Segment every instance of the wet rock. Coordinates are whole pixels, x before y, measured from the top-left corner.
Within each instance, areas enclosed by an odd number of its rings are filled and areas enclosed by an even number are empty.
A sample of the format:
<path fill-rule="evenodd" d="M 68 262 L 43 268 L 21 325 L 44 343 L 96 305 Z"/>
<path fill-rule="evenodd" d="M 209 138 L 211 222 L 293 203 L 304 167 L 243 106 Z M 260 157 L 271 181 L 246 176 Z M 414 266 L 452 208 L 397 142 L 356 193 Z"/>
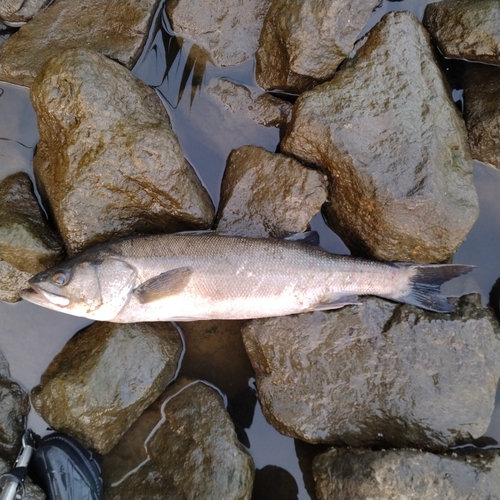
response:
<path fill-rule="evenodd" d="M 452 299 L 457 307 L 456 312 L 447 315 L 427 312 L 411 306 L 394 304 L 377 298 L 360 299 L 362 305 L 326 313 L 322 312 L 251 321 L 243 330 L 243 340 L 256 374 L 257 390 L 265 417 L 280 433 L 309 442 L 356 446 L 386 445 L 434 450 L 443 450 L 455 443 L 483 435 L 490 423 L 500 371 L 500 331 L 498 323 L 489 310 L 481 307 L 479 296 L 465 296 L 460 299 Z"/>
<path fill-rule="evenodd" d="M 46 496 L 40 487 L 34 484 L 28 476 L 24 483 L 24 490 L 22 498 L 24 500 L 45 500 Z M 0 475 L 10 472 L 11 466 L 8 462 L 0 458 Z"/>
<path fill-rule="evenodd" d="M 280 127 L 289 122 L 291 117 L 292 104 L 267 93 L 253 93 L 246 87 L 224 79 L 220 78 L 218 79 L 213 79 L 207 87 L 208 93 L 219 99 L 222 103 L 225 110 L 247 117 L 262 125 L 269 127 Z"/>
<path fill-rule="evenodd" d="M 47 201 L 69 253 L 73 254 L 96 243 L 137 232 L 149 233 L 208 228 L 213 223 L 214 209 L 210 198 L 193 169 L 185 159 L 178 140 L 170 125 L 167 112 L 153 90 L 134 77 L 127 69 L 95 52 L 82 49 L 65 51 L 47 63 L 33 84 L 31 97 L 38 119 L 40 140 L 34 162 L 35 175 L 42 197 Z"/>
<path fill-rule="evenodd" d="M 471 68 L 468 68 L 465 74 L 464 94 L 465 100 L 465 120 L 468 132 L 469 142 L 473 157 L 478 160 L 500 169 L 500 68 L 483 65 L 475 65 Z"/>
<path fill-rule="evenodd" d="M 30 86 L 46 61 L 67 49 L 83 47 L 95 50 L 117 61 L 131 69 L 139 57 L 148 33 L 149 27 L 158 4 L 158 0 L 90 0 L 83 2 L 76 2 L 72 0 L 57 0 L 0 46 L 0 80 L 27 86 Z"/>
<path fill-rule="evenodd" d="M 340 0 L 319 0 L 312 2 L 299 2 L 295 0 L 274 0 L 266 17 L 259 42 L 259 48 L 256 54 L 256 80 L 265 89 L 280 89 L 288 92 L 299 93 L 331 78 L 339 65 L 353 49 L 354 42 L 369 18 L 373 9 L 378 4 L 377 0 L 344 2 Z"/>
<path fill-rule="evenodd" d="M 35 274 L 60 262 L 64 256 L 62 243 L 58 235 L 50 228 L 44 215 L 35 197 L 31 181 L 26 173 L 20 172 L 9 176 L 0 183 L 0 259 L 10 264 L 19 270 L 28 273 Z"/>
<path fill-rule="evenodd" d="M 10 379 L 8 368 L 3 365 L 4 373 L 0 374 L 0 457 L 13 463 L 21 447 L 21 440 L 25 427 L 27 416 L 30 409 L 29 399 L 28 395 L 19 384 Z M 2 360 L 5 361 L 2 354 Z"/>
<path fill-rule="evenodd" d="M 465 498 L 472 500 L 481 500 L 489 498 L 497 498 L 500 490 L 500 459 L 496 454 L 491 454 L 484 458 L 467 459 L 454 456 L 440 456 L 415 450 L 393 450 L 381 451 L 359 450 L 342 450 L 332 449 L 325 453 L 317 456 L 314 462 L 313 471 L 316 482 L 316 493 L 318 500 L 345 500 L 355 498 L 359 500 L 385 500 L 389 498 L 403 498 L 407 500 L 433 499 L 450 500 Z"/>
<path fill-rule="evenodd" d="M 292 125 L 281 144 L 282 152 L 293 154 L 307 164 L 315 164 L 326 171 L 330 178 L 330 198 L 325 207 L 325 215 L 329 224 L 355 254 L 366 254 L 381 260 L 440 262 L 449 258 L 465 238 L 478 216 L 478 202 L 472 179 L 472 166 L 464 124 L 451 99 L 433 55 L 428 36 L 416 18 L 406 11 L 387 14 L 375 27 L 357 53 L 331 80 L 300 96 L 295 105 Z"/>
<path fill-rule="evenodd" d="M 32 277 L 32 273 L 28 273 L 20 271 L 7 262 L 0 260 L 0 300 L 4 302 L 13 303 L 20 301 L 21 299 L 19 291 L 29 287 L 28 280 Z"/>
<path fill-rule="evenodd" d="M 447 57 L 454 58 L 460 58 L 500 65 L 500 5 L 497 0 L 443 0 L 443 1 L 427 5 L 423 21 L 424 25 L 431 34 L 440 51 Z"/>
<path fill-rule="evenodd" d="M 268 465 L 256 470 L 254 487 L 252 496 L 252 500 L 297 500 L 299 491 L 294 477 L 286 470 L 280 467 L 272 465 Z"/>
<path fill-rule="evenodd" d="M 103 460 L 103 472 L 106 498 L 121 500 L 125 498 L 144 499 L 163 499 L 167 491 L 169 499 L 201 498 L 206 499 L 250 499 L 254 474 L 253 460 L 237 441 L 234 427 L 225 409 L 220 395 L 213 389 L 201 381 L 189 382 L 183 379 L 172 386 L 150 407 L 145 412 L 113 450 Z M 134 474 L 126 474 L 134 468 Z"/>
<path fill-rule="evenodd" d="M 20 26 L 22 25 L 31 19 L 40 11 L 53 1 L 51 0 L 3 0 L 0 4 L 0 20 L 9 26 Z"/>
<path fill-rule="evenodd" d="M 162 392 L 175 375 L 182 350 L 182 344 L 179 332 L 172 323 L 135 323 L 123 325 L 97 322 L 76 334 L 53 360 L 41 378 L 41 384 L 32 390 L 32 402 L 36 410 L 54 429 L 71 434 L 88 447 L 101 453 L 107 453 L 141 414 Z"/>
<path fill-rule="evenodd" d="M 225 66 L 238 64 L 254 54 L 257 49 L 259 37 L 264 19 L 272 0 L 219 0 L 200 2 L 194 2 L 190 0 L 174 0 L 166 4 L 167 14 L 172 27 L 176 35 L 190 39 L 207 51 L 219 65 Z"/>
<path fill-rule="evenodd" d="M 318 213 L 326 199 L 326 179 L 324 175 L 305 167 L 295 160 L 280 154 L 271 153 L 262 148 L 253 146 L 244 146 L 231 152 L 228 158 L 221 189 L 221 199 L 217 219 L 217 229 L 241 235 L 254 237 L 283 236 L 306 230 L 312 217 Z"/>

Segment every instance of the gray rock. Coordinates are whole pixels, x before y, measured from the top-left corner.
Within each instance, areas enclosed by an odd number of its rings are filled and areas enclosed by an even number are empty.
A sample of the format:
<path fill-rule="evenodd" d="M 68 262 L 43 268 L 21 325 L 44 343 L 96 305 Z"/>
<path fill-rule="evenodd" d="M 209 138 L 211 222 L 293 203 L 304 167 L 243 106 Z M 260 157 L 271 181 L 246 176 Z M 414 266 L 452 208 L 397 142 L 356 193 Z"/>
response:
<path fill-rule="evenodd" d="M 423 23 L 432 36 L 439 49 L 446 57 L 466 59 L 500 65 L 500 5 L 498 0 L 443 0 L 443 1 L 427 5 L 424 16 Z"/>
<path fill-rule="evenodd" d="M 492 66 L 480 65 L 475 65 L 466 70 L 464 87 L 465 109 L 465 120 L 468 132 L 469 142 L 473 157 L 478 160 L 500 169 L 500 69 Z"/>
<path fill-rule="evenodd" d="M 46 496 L 45 495 L 41 488 L 34 484 L 28 476 L 24 483 L 24 493 L 22 497 L 23 500 L 45 500 Z M 11 470 L 11 465 L 0 457 L 0 475 L 7 473 Z"/>
<path fill-rule="evenodd" d="M 442 450 L 459 441 L 481 436 L 490 423 L 500 371 L 500 331 L 498 323 L 488 309 L 482 309 L 478 296 L 466 296 L 455 300 L 456 312 L 447 315 L 427 312 L 411 306 L 394 304 L 377 298 L 361 299 L 361 306 L 344 308 L 338 311 L 307 314 L 250 321 L 243 330 L 243 340 L 256 374 L 257 389 L 265 417 L 280 433 L 309 442 L 357 446 L 384 445 Z"/>
<path fill-rule="evenodd" d="M 82 2 L 71 0 L 57 0 L 0 46 L 0 80 L 30 87 L 45 62 L 54 56 L 68 49 L 83 47 L 95 50 L 119 62 L 130 69 L 138 59 L 147 36 L 150 24 L 160 0 L 89 0 Z"/>
<path fill-rule="evenodd" d="M 13 303 L 20 301 L 21 299 L 19 292 L 21 290 L 29 287 L 28 280 L 32 277 L 32 273 L 20 271 L 10 264 L 0 259 L 0 300 L 4 302 Z"/>
<path fill-rule="evenodd" d="M 21 26 L 31 19 L 54 0 L 3 0 L 0 3 L 0 20 L 8 26 Z"/>
<path fill-rule="evenodd" d="M 259 37 L 264 19 L 272 0 L 216 0 L 200 2 L 194 2 L 190 0 L 174 0 L 166 4 L 168 18 L 176 35 L 189 39 L 207 51 L 220 66 L 234 65 L 240 63 L 253 55 L 257 49 Z"/>
<path fill-rule="evenodd" d="M 311 219 L 318 213 L 326 199 L 327 192 L 325 176 L 313 170 L 308 169 L 295 160 L 280 154 L 271 153 L 262 148 L 253 146 L 244 146 L 231 152 L 228 158 L 221 189 L 221 197 L 217 219 L 217 229 L 245 236 L 260 237 L 277 237 L 307 230 Z"/>
<path fill-rule="evenodd" d="M 122 325 L 96 322 L 74 336 L 54 359 L 41 377 L 41 384 L 32 390 L 31 399 L 36 411 L 56 430 L 70 433 L 88 447 L 101 453 L 107 453 L 141 414 L 164 390 L 167 385 L 175 376 L 182 349 L 180 333 L 172 323 L 143 323 Z"/>
<path fill-rule="evenodd" d="M 478 216 L 478 202 L 472 178 L 472 165 L 464 124 L 449 94 L 441 73 L 435 61 L 428 35 L 415 17 L 408 12 L 395 12 L 387 15 L 377 24 L 356 54 L 331 81 L 301 95 L 295 104 L 292 124 L 281 145 L 282 151 L 292 154 L 307 164 L 315 164 L 326 170 L 330 178 L 330 197 L 324 209 L 328 223 L 354 253 L 365 254 L 383 260 L 438 262 L 448 259 L 463 241 Z"/>
<path fill-rule="evenodd" d="M 164 499 L 167 491 L 169 500 L 194 499 L 218 500 L 251 499 L 254 470 L 252 458 L 237 442 L 234 427 L 218 393 L 201 381 L 189 382 L 183 379 L 172 386 L 145 412 L 113 450 L 103 460 L 103 475 L 105 483 L 105 496 L 107 500 L 139 499 L 156 500 Z"/>
<path fill-rule="evenodd" d="M 459 458 L 455 456 L 439 456 L 415 450 L 393 450 L 381 451 L 359 450 L 341 450 L 333 449 L 315 457 L 313 471 L 316 482 L 316 493 L 318 500 L 380 500 L 395 499 L 416 500 L 454 500 L 458 499 L 479 500 L 500 498 L 500 458 L 495 454 L 491 454 L 487 457 L 474 459 Z"/>
<path fill-rule="evenodd" d="M 126 68 L 93 51 L 73 48 L 49 60 L 33 84 L 31 97 L 38 119 L 40 138 L 34 162 L 35 176 L 42 196 L 51 210 L 69 254 L 75 253 L 96 243 L 137 232 L 172 232 L 185 229 L 204 229 L 211 226 L 214 216 L 214 209 L 210 198 L 193 169 L 184 157 L 177 137 L 171 128 L 167 112 L 153 90 L 133 76 Z"/>
<path fill-rule="evenodd" d="M 60 262 L 64 256 L 62 243 L 58 235 L 50 228 L 44 215 L 35 197 L 31 181 L 28 175 L 23 171 L 6 177 L 0 184 L 0 259 L 10 264 L 20 271 L 27 273 L 35 274 Z"/>
<path fill-rule="evenodd" d="M 250 91 L 247 87 L 237 84 L 225 79 L 219 78 L 211 81 L 207 87 L 207 92 L 222 102 L 224 109 L 229 111 L 234 114 L 236 113 L 244 117 L 249 118 L 262 125 L 267 126 L 281 127 L 290 121 L 292 108 L 292 104 L 267 93 L 260 92 L 257 94 Z"/>
<path fill-rule="evenodd" d="M 0 376 L 0 457 L 4 459 L 8 460 L 12 463 L 16 458 L 21 446 L 21 439 L 25 428 L 27 416 L 30 409 L 29 399 L 28 395 L 19 384 L 6 377 Z"/>
<path fill-rule="evenodd" d="M 290 92 L 299 93 L 331 78 L 339 65 L 352 50 L 354 42 L 369 18 L 373 9 L 378 4 L 377 0 L 358 0 L 347 2 L 340 0 L 315 0 L 311 1 L 283 0 L 274 0 L 265 19 L 256 56 L 256 80 L 265 89 L 279 89 Z"/>

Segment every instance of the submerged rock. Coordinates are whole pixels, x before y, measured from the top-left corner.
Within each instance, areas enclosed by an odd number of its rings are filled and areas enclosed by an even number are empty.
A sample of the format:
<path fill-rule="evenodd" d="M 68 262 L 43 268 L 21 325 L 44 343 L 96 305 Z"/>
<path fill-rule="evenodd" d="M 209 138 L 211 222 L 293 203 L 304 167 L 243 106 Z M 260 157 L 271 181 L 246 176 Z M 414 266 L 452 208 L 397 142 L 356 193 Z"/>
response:
<path fill-rule="evenodd" d="M 492 452 L 485 458 L 468 459 L 464 457 L 450 456 L 440 456 L 415 450 L 392 450 L 382 451 L 332 449 L 314 458 L 313 471 L 316 483 L 316 493 L 318 500 L 383 500 L 401 498 L 408 500 L 434 499 L 445 500 L 454 500 L 458 499 L 479 500 L 498 498 L 500 490 L 500 458 Z"/>
<path fill-rule="evenodd" d="M 166 8 L 169 20 L 176 35 L 190 39 L 209 53 L 217 63 L 222 66 L 235 65 L 245 60 L 253 55 L 257 49 L 259 36 L 264 19 L 272 0 L 206 0 L 202 2 L 194 2 L 190 0 L 174 0 L 167 3 Z"/>
<path fill-rule="evenodd" d="M 446 57 L 464 59 L 500 65 L 500 3 L 496 0 L 444 0 L 439 2 L 427 5 L 424 16 L 423 23 L 432 36 L 440 50 Z"/>
<path fill-rule="evenodd" d="M 251 498 L 254 470 L 252 458 L 237 441 L 234 426 L 226 411 L 221 397 L 215 390 L 200 381 L 189 382 L 185 379 L 175 383 L 151 406 L 144 413 L 103 462 L 103 475 L 105 483 L 105 497 L 110 500 L 128 498 L 154 500 L 164 499 L 167 491 L 169 499 L 178 500 L 189 498 L 206 499 L 243 500 Z"/>
<path fill-rule="evenodd" d="M 149 233 L 208 228 L 213 223 L 214 209 L 211 200 L 192 167 L 185 159 L 177 137 L 171 128 L 167 112 L 153 90 L 133 76 L 127 69 L 91 50 L 76 49 L 66 51 L 48 62 L 33 84 L 31 97 L 38 119 L 40 139 L 34 161 L 34 171 L 41 194 L 52 212 L 69 254 L 73 254 L 96 243 L 137 232 Z"/>
<path fill-rule="evenodd" d="M 284 236 L 294 233 L 307 230 L 311 219 L 318 213 L 326 199 L 327 192 L 325 176 L 300 164 L 298 161 L 280 154 L 271 153 L 262 148 L 254 146 L 244 146 L 231 152 L 228 158 L 221 189 L 221 199 L 217 219 L 217 230 L 253 237 Z"/>
<path fill-rule="evenodd" d="M 256 56 L 256 80 L 265 89 L 280 89 L 288 92 L 299 93 L 331 78 L 339 65 L 353 49 L 354 42 L 368 20 L 373 9 L 378 4 L 377 0 L 358 0 L 347 2 L 340 0 L 318 0 L 312 1 L 282 0 L 274 0 L 265 19 Z"/>
<path fill-rule="evenodd" d="M 67 49 L 83 47 L 95 50 L 119 62 L 131 70 L 137 60 L 147 36 L 150 24 L 160 0 L 87 0 L 83 2 L 71 0 L 57 0 L 0 46 L 0 79 L 21 85 L 30 86 L 46 61 Z"/>
<path fill-rule="evenodd" d="M 64 254 L 62 243 L 58 235 L 50 228 L 33 192 L 33 187 L 29 177 L 24 171 L 9 176 L 0 182 L 0 259 L 10 264 L 20 271 L 27 273 L 35 274 L 62 261 Z"/>
<path fill-rule="evenodd" d="M 35 409 L 54 429 L 73 435 L 86 446 L 101 453 L 107 453 L 141 414 L 162 392 L 175 375 L 182 350 L 182 343 L 179 331 L 172 323 L 135 323 L 125 325 L 96 322 L 73 337 L 53 360 L 42 376 L 40 385 L 32 390 L 31 398 Z"/>
<path fill-rule="evenodd" d="M 460 299 L 452 299 L 457 307 L 456 312 L 448 314 L 431 313 L 412 306 L 395 304 L 376 298 L 363 298 L 359 307 L 347 307 L 340 310 L 250 321 L 242 332 L 245 345 L 256 374 L 257 389 L 265 418 L 282 434 L 313 443 L 358 446 L 385 445 L 436 450 L 443 450 L 458 442 L 481 436 L 490 423 L 500 372 L 500 327 L 488 309 L 482 309 L 478 296 L 465 296 Z"/>
<path fill-rule="evenodd" d="M 292 154 L 307 164 L 314 164 L 327 172 L 330 178 L 330 197 L 325 207 L 325 215 L 329 224 L 353 252 L 384 260 L 439 262 L 449 258 L 465 238 L 478 216 L 478 202 L 472 178 L 472 165 L 464 124 L 455 107 L 434 57 L 428 35 L 415 17 L 407 12 L 389 13 L 368 35 L 366 41 L 331 81 L 301 95 L 295 104 L 292 124 L 281 145 L 282 152 Z"/>
<path fill-rule="evenodd" d="M 40 11 L 54 0 L 3 0 L 0 4 L 0 20 L 9 26 L 19 26 L 25 23 L 31 19 Z"/>
<path fill-rule="evenodd" d="M 464 87 L 465 107 L 465 120 L 468 132 L 469 142 L 474 158 L 500 169 L 500 68 L 483 65 L 475 65 L 466 70 Z"/>

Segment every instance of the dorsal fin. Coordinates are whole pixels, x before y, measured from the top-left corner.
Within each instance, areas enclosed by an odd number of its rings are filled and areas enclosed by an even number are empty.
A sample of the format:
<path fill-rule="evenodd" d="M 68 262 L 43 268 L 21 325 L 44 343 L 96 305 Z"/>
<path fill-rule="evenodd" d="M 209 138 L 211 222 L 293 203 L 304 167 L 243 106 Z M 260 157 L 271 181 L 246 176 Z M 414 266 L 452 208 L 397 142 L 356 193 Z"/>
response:
<path fill-rule="evenodd" d="M 300 242 L 305 243 L 311 245 L 318 246 L 320 242 L 319 237 L 319 233 L 316 231 L 307 231 L 305 232 L 295 233 L 284 238 L 284 240 Z"/>

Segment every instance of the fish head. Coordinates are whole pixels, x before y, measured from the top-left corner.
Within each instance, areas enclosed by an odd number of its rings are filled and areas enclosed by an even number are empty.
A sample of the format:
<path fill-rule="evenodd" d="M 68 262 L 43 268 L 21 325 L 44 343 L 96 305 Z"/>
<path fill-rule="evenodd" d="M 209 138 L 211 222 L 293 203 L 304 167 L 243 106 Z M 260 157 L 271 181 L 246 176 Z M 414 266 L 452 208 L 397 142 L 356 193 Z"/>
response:
<path fill-rule="evenodd" d="M 118 258 L 96 258 L 92 255 L 84 254 L 41 272 L 32 277 L 28 282 L 31 288 L 21 291 L 22 298 L 38 305 L 64 313 L 96 320 L 111 321 L 117 315 L 130 299 L 132 291 L 135 285 L 137 273 L 133 267 Z"/>

